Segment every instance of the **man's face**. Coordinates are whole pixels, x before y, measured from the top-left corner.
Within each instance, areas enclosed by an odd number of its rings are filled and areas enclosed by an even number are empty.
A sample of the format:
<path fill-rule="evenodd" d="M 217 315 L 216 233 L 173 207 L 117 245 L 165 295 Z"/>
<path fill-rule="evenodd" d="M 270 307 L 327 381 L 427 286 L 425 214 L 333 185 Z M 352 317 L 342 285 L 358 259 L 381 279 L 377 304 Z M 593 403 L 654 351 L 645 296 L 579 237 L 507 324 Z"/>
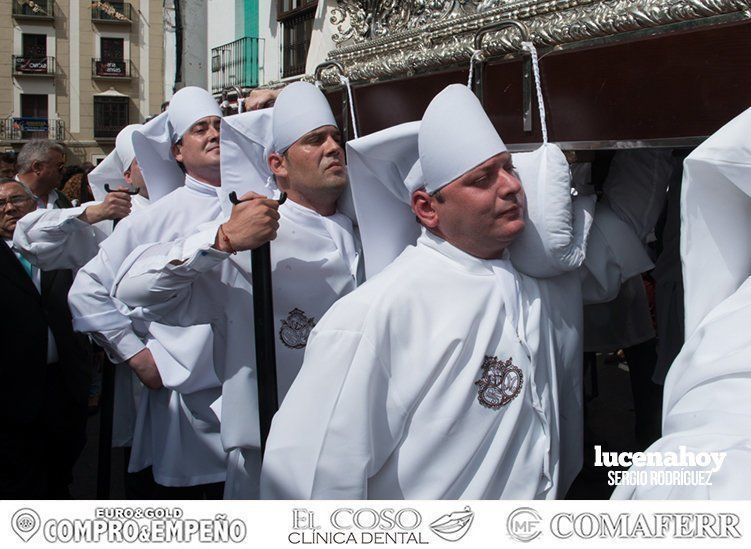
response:
<path fill-rule="evenodd" d="M 0 160 L 0 178 L 14 178 L 16 174 L 16 167 L 14 163 L 8 163 Z"/>
<path fill-rule="evenodd" d="M 40 188 L 37 190 L 40 192 L 50 191 L 58 187 L 62 180 L 63 170 L 65 166 L 65 156 L 58 151 L 54 150 L 49 150 L 47 156 L 47 160 L 34 162 L 32 168 L 37 177 L 37 184 Z"/>
<path fill-rule="evenodd" d="M 195 175 L 200 179 L 206 179 L 207 174 L 215 175 L 220 173 L 220 129 L 221 119 L 216 116 L 210 116 L 201 119 L 192 125 L 185 133 L 179 143 L 173 145 L 172 151 L 175 159 L 184 165 L 187 173 Z"/>
<path fill-rule="evenodd" d="M 495 156 L 446 185 L 434 196 L 425 198 L 433 212 L 427 221 L 422 219 L 428 228 L 434 229 L 450 243 L 472 255 L 485 259 L 498 258 L 501 252 L 520 234 L 524 227 L 524 194 L 520 183 L 515 174 L 510 153 L 506 152 Z M 413 197 L 413 205 L 418 213 L 419 206 Z M 424 191 L 418 191 L 415 195 L 428 196 Z"/>
<path fill-rule="evenodd" d="M 12 238 L 14 230 L 19 219 L 37 208 L 35 200 L 28 196 L 22 187 L 16 183 L 2 183 L 0 187 L 0 235 L 4 238 L 8 239 Z"/>
<path fill-rule="evenodd" d="M 141 196 L 148 198 L 148 190 L 139 165 L 136 159 L 134 159 L 129 168 L 124 174 L 124 178 L 129 185 L 138 189 Z"/>
<path fill-rule="evenodd" d="M 288 188 L 284 189 L 294 200 L 296 194 L 305 197 L 326 195 L 336 200 L 347 184 L 347 173 L 341 141 L 341 134 L 337 127 L 328 125 L 307 133 L 289 147 L 284 155 L 270 154 L 269 163 L 274 174 L 284 179 Z"/>

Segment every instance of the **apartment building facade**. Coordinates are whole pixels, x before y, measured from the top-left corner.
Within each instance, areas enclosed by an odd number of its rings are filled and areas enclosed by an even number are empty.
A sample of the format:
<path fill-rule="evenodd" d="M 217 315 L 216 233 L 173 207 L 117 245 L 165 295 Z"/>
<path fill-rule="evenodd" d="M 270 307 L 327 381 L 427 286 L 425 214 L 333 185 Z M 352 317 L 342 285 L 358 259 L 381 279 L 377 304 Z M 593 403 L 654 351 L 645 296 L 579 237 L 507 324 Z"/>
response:
<path fill-rule="evenodd" d="M 225 90 L 230 90 L 235 86 L 245 89 L 274 82 L 298 78 L 306 72 L 306 61 L 319 5 L 319 0 L 208 0 L 208 34 L 210 81 L 211 91 L 218 96 Z M 230 98 L 234 98 L 234 92 L 230 91 Z"/>
<path fill-rule="evenodd" d="M 18 150 L 31 138 L 51 138 L 67 146 L 71 163 L 91 162 L 95 164 L 113 149 L 115 136 L 127 124 L 139 122 L 159 112 L 164 95 L 164 13 L 162 0 L 105 1 L 101 0 L 4 0 L 0 6 L 0 150 Z"/>

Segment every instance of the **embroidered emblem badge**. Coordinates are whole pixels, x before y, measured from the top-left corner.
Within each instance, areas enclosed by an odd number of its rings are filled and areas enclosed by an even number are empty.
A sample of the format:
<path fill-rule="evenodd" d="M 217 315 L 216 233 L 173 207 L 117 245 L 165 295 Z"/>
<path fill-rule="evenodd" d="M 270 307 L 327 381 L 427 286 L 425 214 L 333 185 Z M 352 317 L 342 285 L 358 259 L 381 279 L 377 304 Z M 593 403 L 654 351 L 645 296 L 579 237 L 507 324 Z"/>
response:
<path fill-rule="evenodd" d="M 521 391 L 523 384 L 523 372 L 513 364 L 511 356 L 507 361 L 499 361 L 496 357 L 486 356 L 482 365 L 483 374 L 481 378 L 474 383 L 478 386 L 478 400 L 480 404 L 490 409 L 497 410 L 511 402 Z"/>
<path fill-rule="evenodd" d="M 294 349 L 301 349 L 305 347 L 307 343 L 308 337 L 315 325 L 315 319 L 307 317 L 303 311 L 295 307 L 288 315 L 286 319 L 282 321 L 279 333 L 280 338 L 283 344 L 288 347 Z"/>

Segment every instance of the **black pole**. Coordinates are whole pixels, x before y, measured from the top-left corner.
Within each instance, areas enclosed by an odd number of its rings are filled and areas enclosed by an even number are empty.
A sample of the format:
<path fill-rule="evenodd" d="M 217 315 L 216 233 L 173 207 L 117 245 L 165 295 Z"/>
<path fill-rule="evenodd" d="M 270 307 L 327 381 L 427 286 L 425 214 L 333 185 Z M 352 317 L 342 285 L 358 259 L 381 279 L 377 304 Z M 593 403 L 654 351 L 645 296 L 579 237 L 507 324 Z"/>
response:
<path fill-rule="evenodd" d="M 274 320 L 271 272 L 270 243 L 266 243 L 251 252 L 251 257 L 255 335 L 255 341 L 258 393 L 258 401 L 262 457 L 265 452 L 266 442 L 274 415 L 278 409 L 277 379 L 276 370 Z"/>
<path fill-rule="evenodd" d="M 278 409 L 278 397 L 276 367 L 273 297 L 270 250 L 270 242 L 251 251 L 252 285 L 253 293 L 255 349 L 258 393 L 259 420 L 262 457 L 265 452 L 266 444 L 273 417 Z M 233 204 L 237 204 L 241 202 L 237 197 L 236 193 L 232 192 L 229 197 Z M 280 206 L 286 199 L 286 194 L 282 193 L 279 199 Z"/>
<path fill-rule="evenodd" d="M 110 362 L 105 355 L 102 365 L 102 388 L 99 407 L 100 412 L 97 476 L 97 499 L 109 499 L 110 495 L 111 475 L 111 455 L 114 411 L 114 403 L 115 365 Z M 132 195 L 138 194 L 138 189 L 124 190 L 113 190 L 105 183 L 105 192 L 122 192 Z M 113 227 L 117 226 L 118 220 L 113 220 Z"/>
<path fill-rule="evenodd" d="M 100 418 L 97 474 L 97 499 L 109 499 L 110 495 L 111 475 L 111 455 L 114 409 L 114 366 L 105 356 L 102 363 L 102 389 L 100 399 Z"/>

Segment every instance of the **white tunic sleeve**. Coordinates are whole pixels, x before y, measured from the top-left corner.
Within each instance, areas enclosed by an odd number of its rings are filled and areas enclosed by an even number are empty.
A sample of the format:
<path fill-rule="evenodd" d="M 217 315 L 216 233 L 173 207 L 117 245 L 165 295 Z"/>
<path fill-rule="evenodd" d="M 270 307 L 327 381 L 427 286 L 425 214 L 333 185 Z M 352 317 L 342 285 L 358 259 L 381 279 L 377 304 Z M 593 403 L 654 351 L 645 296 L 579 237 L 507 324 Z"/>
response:
<path fill-rule="evenodd" d="M 135 249 L 122 264 L 115 278 L 113 296 L 131 308 L 130 316 L 174 326 L 188 326 L 212 322 L 222 310 L 221 299 L 225 287 L 218 272 L 207 273 L 216 267 L 220 267 L 230 254 L 212 248 L 218 225 L 210 222 L 207 227 L 189 237 L 166 243 L 143 245 Z"/>
<path fill-rule="evenodd" d="M 652 482 L 651 470 L 665 474 L 677 469 L 669 466 L 643 467 L 632 466 L 631 471 L 646 470 L 650 475 L 647 485 L 619 486 L 613 493 L 613 499 L 747 499 L 751 491 L 751 476 L 748 471 L 751 460 L 751 404 L 751 370 L 748 359 L 748 350 L 751 346 L 751 336 L 747 327 L 751 318 L 751 279 L 748 279 L 738 290 L 709 313 L 689 338 L 668 372 L 663 403 L 663 437 L 648 448 L 646 452 L 687 452 L 724 455 L 720 465 L 686 467 L 686 470 L 710 472 L 712 477 L 683 483 Z"/>
<path fill-rule="evenodd" d="M 400 440 L 406 417 L 401 401 L 390 386 L 388 373 L 381 363 L 373 345 L 359 333 L 339 330 L 313 331 L 308 342 L 303 368 L 293 384 L 273 422 L 264 460 L 261 483 L 262 499 L 366 499 L 368 495 L 368 479 L 379 471 Z"/>
<path fill-rule="evenodd" d="M 95 257 L 79 270 L 69 293 L 68 299 L 73 319 L 73 326 L 76 331 L 87 332 L 103 348 L 114 363 L 124 362 L 146 347 L 133 329 L 131 321 L 118 307 L 110 295 L 110 288 L 114 280 L 114 275 L 108 254 L 103 248 Z"/>
<path fill-rule="evenodd" d="M 14 232 L 14 246 L 33 264 L 43 270 L 66 269 L 78 269 L 97 254 L 99 245 L 107 236 L 104 231 L 77 218 L 93 203 L 88 203 L 78 207 L 62 209 L 38 209 L 20 219 Z"/>

